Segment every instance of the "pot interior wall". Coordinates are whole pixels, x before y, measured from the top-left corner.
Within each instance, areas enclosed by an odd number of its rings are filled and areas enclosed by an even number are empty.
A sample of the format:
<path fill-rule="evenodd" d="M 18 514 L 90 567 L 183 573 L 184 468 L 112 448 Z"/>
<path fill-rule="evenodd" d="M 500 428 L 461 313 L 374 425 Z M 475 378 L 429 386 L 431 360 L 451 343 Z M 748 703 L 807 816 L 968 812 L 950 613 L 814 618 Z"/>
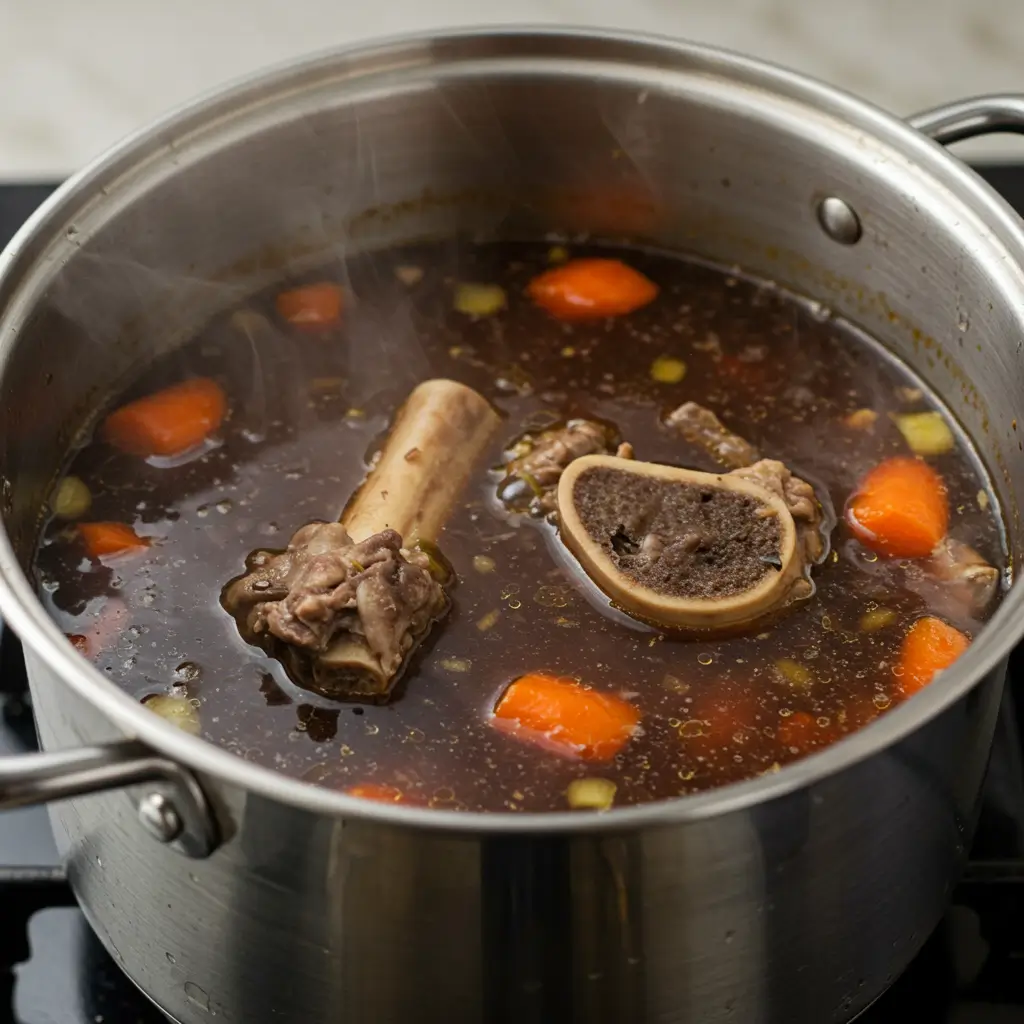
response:
<path fill-rule="evenodd" d="M 1008 514 L 1011 549 L 1021 545 L 1017 501 L 1024 479 L 1014 416 L 1024 389 L 1024 364 L 1019 358 L 1024 312 L 1004 297 L 1023 284 L 1014 258 L 964 201 L 971 188 L 948 163 L 926 173 L 927 144 L 908 145 L 886 122 L 786 78 L 668 46 L 516 35 L 406 45 L 355 58 L 328 58 L 215 102 L 156 131 L 131 155 L 115 156 L 50 211 L 44 230 L 17 256 L 0 290 L 10 329 L 18 331 L 0 382 L 0 455 L 6 525 L 23 562 L 30 557 L 40 507 L 73 435 L 85 426 L 101 400 L 152 353 L 175 345 L 202 319 L 288 271 L 400 240 L 458 233 L 473 236 L 584 232 L 678 248 L 777 281 L 856 321 L 916 367 L 952 408 L 979 445 Z M 835 243 L 818 226 L 816 204 L 826 195 L 840 195 L 859 213 L 864 237 L 853 247 Z"/>

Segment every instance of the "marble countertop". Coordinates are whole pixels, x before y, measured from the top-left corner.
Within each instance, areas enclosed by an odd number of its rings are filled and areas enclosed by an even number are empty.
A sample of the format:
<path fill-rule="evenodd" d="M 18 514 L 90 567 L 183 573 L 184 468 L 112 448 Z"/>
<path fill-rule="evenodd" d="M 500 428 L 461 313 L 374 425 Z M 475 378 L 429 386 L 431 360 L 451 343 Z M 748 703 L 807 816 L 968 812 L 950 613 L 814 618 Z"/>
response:
<path fill-rule="evenodd" d="M 668 34 L 725 46 L 779 62 L 842 86 L 900 114 L 910 113 L 944 101 L 988 91 L 1024 91 L 1024 3 L 1018 0 L 871 0 L 861 3 L 838 0 L 630 0 L 519 0 L 513 5 L 492 0 L 401 0 L 364 4 L 333 0 L 218 0 L 175 0 L 170 4 L 151 0 L 51 0 L 47 3 L 0 0 L 0 180 L 62 177 L 155 116 L 227 80 L 303 53 L 373 36 L 452 26 L 517 23 L 594 25 Z M 966 156 L 1024 159 L 1024 140 L 1003 138 L 970 144 Z"/>

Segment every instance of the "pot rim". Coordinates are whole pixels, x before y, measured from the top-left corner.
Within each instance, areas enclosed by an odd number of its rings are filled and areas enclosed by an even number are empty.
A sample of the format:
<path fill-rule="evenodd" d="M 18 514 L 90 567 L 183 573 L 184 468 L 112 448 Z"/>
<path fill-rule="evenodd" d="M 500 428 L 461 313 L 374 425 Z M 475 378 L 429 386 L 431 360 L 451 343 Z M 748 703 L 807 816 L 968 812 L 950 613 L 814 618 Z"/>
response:
<path fill-rule="evenodd" d="M 376 803 L 292 778 L 243 759 L 209 741 L 188 735 L 151 713 L 77 653 L 47 613 L 15 556 L 5 525 L 0 522 L 0 615 L 38 659 L 123 731 L 207 778 L 317 814 L 366 819 L 429 831 L 464 833 L 566 834 L 676 825 L 744 811 L 823 781 L 887 749 L 961 699 L 1005 659 L 1024 631 L 1024 587 L 1013 586 L 975 644 L 933 685 L 861 730 L 779 771 L 700 793 L 588 815 L 577 812 L 461 812 Z M 30 259 L 30 270 L 12 292 L 15 297 L 39 271 L 28 250 L 48 241 L 47 230 L 66 223 L 69 208 L 127 170 L 138 167 L 191 132 L 209 126 L 219 114 L 234 113 L 333 70 L 353 80 L 382 71 L 422 70 L 440 48 L 492 42 L 517 43 L 520 58 L 544 56 L 588 62 L 563 44 L 582 43 L 619 49 L 617 62 L 640 70 L 691 73 L 696 66 L 714 68 L 719 74 L 825 110 L 903 150 L 930 177 L 969 207 L 1015 256 L 1019 275 L 1024 281 L 1024 229 L 1014 210 L 977 175 L 938 145 L 895 116 L 855 96 L 797 72 L 723 49 L 646 33 L 545 26 L 490 26 L 402 35 L 336 47 L 254 73 L 206 93 L 120 141 L 65 182 L 24 224 L 0 256 L 0 288 L 14 275 L 16 261 Z M 8 308 L 0 312 L 0 378 L 19 326 Z M 494 56 L 485 48 L 473 59 L 485 62 Z"/>

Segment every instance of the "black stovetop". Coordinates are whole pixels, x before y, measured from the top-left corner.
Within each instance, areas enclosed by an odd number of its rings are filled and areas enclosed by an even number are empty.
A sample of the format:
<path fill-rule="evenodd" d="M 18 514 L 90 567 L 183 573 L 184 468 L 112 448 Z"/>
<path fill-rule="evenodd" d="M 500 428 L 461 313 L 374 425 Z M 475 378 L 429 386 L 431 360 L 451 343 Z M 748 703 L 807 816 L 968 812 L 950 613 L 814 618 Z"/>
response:
<path fill-rule="evenodd" d="M 967 873 L 955 890 L 951 910 L 909 969 L 857 1024 L 1024 1024 L 1024 717 L 1024 647 L 1011 662 L 1010 681 L 997 734 L 983 812 Z M 0 814 L 0 1024 L 165 1024 L 165 1019 L 126 979 L 90 931 L 67 888 L 44 810 L 30 809 Z M 0 756 L 34 747 L 31 709 L 24 694 L 24 669 L 18 644 L 9 633 L 0 639 Z M 45 185 L 0 185 L 0 246 L 53 188 Z M 984 169 L 984 175 L 1024 213 L 1024 169 L 1023 165 Z"/>

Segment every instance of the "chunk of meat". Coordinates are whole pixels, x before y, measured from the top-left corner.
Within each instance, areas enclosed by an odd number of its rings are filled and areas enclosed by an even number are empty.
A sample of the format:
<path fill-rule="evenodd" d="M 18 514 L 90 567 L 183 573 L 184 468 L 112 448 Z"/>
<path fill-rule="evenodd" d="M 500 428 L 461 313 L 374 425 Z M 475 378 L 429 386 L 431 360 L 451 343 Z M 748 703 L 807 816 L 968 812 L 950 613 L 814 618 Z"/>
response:
<path fill-rule="evenodd" d="M 506 474 L 498 488 L 498 498 L 511 510 L 520 512 L 527 511 L 535 515 L 544 515 L 555 511 L 557 503 L 557 485 L 564 469 L 574 460 L 587 455 L 613 453 L 624 458 L 633 458 L 632 445 L 616 443 L 615 431 L 603 424 L 583 419 L 573 419 L 561 426 L 551 428 L 535 436 L 527 434 L 520 438 L 511 449 L 513 456 L 505 465 Z"/>
<path fill-rule="evenodd" d="M 757 450 L 744 439 L 727 429 L 714 412 L 690 400 L 668 414 L 665 421 L 668 426 L 679 431 L 688 442 L 704 449 L 718 462 L 730 469 L 737 469 L 751 465 L 761 458 Z"/>
<path fill-rule="evenodd" d="M 997 592 L 999 583 L 999 571 L 991 565 L 975 550 L 965 543 L 947 536 L 921 565 L 923 573 L 949 587 L 949 590 L 974 618 L 981 618 L 989 608 Z"/>
<path fill-rule="evenodd" d="M 808 567 L 824 558 L 827 549 L 823 510 L 811 485 L 793 474 L 785 464 L 777 460 L 762 459 L 757 449 L 743 438 L 729 430 L 712 410 L 691 401 L 680 406 L 666 418 L 666 423 L 681 432 L 688 442 L 701 446 L 720 463 L 731 468 L 729 473 L 759 485 L 784 500 L 797 526 L 801 557 Z"/>
<path fill-rule="evenodd" d="M 243 638 L 279 658 L 296 684 L 333 699 L 388 700 L 407 664 L 411 654 L 450 606 L 445 587 L 451 580 L 434 542 L 501 419 L 485 397 L 455 380 L 436 379 L 420 383 L 400 408 L 374 468 L 346 506 L 340 523 L 315 522 L 296 531 L 284 552 L 256 551 L 246 561 L 247 573 L 231 581 L 222 592 L 222 604 L 235 617 Z"/>
<path fill-rule="evenodd" d="M 312 523 L 297 530 L 284 552 L 257 552 L 248 559 L 248 572 L 226 586 L 221 603 L 237 619 L 243 638 L 276 654 L 287 654 L 286 665 L 297 668 L 296 650 L 303 653 L 310 672 L 297 671 L 298 681 L 330 696 L 388 696 L 409 654 L 450 607 L 445 590 L 430 572 L 429 558 L 423 551 L 403 549 L 401 535 L 386 529 L 356 544 L 341 523 Z M 338 648 L 362 652 L 358 657 L 336 658 Z M 353 674 L 366 677 L 356 686 Z"/>
<path fill-rule="evenodd" d="M 823 513 L 812 486 L 792 473 L 783 463 L 777 460 L 761 459 L 752 465 L 733 470 L 729 475 L 747 479 L 783 499 L 795 522 L 805 561 L 812 563 L 818 562 L 825 553 L 825 539 L 822 531 Z"/>

